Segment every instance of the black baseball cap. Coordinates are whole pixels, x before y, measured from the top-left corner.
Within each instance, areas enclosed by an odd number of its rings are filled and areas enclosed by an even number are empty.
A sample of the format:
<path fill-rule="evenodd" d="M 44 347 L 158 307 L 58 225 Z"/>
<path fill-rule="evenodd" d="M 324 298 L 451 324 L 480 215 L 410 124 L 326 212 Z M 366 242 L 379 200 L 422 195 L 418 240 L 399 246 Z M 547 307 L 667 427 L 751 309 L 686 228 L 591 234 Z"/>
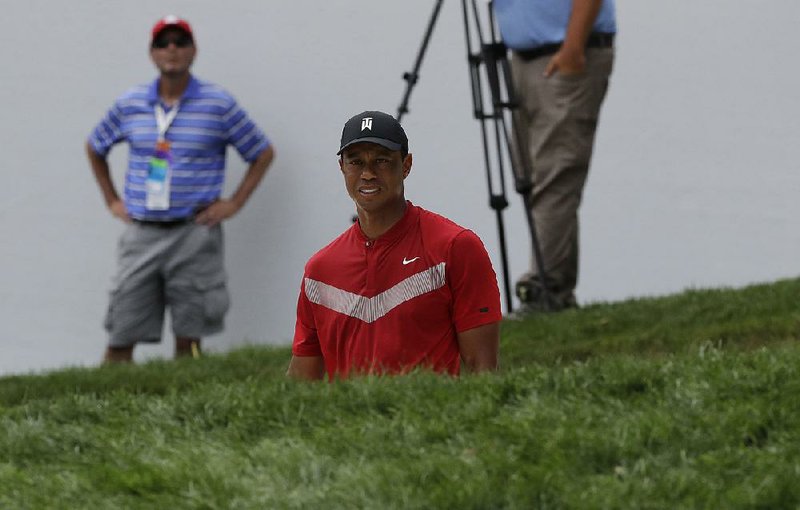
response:
<path fill-rule="evenodd" d="M 336 155 L 340 155 L 348 146 L 361 142 L 368 142 L 377 144 L 394 151 L 400 151 L 408 154 L 408 140 L 405 132 L 399 122 L 389 114 L 378 111 L 366 111 L 350 118 L 345 124 L 342 132 L 340 148 Z"/>

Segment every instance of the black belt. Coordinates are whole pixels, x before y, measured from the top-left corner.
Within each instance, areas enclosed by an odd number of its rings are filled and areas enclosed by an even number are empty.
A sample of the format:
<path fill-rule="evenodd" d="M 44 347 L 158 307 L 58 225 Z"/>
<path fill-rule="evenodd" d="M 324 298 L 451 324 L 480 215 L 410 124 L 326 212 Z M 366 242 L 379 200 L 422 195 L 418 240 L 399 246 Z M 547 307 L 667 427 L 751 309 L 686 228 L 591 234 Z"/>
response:
<path fill-rule="evenodd" d="M 133 219 L 133 223 L 134 222 L 141 225 L 157 227 L 166 229 L 188 224 L 194 221 L 194 216 L 190 217 L 160 220 L 153 220 Z"/>
<path fill-rule="evenodd" d="M 530 49 L 513 50 L 515 54 L 524 60 L 532 60 L 544 56 L 555 54 L 561 47 L 563 43 L 553 43 L 543 45 Z M 611 33 L 604 33 L 594 32 L 589 35 L 586 44 L 586 48 L 611 48 L 613 44 L 615 34 Z"/>

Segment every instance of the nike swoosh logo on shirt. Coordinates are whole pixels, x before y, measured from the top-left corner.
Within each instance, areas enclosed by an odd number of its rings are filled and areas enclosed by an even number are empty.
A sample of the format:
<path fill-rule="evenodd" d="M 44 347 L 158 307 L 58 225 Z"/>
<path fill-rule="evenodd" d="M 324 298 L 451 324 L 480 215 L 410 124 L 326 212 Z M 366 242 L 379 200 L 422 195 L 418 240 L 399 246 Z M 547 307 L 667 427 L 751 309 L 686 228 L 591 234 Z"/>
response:
<path fill-rule="evenodd" d="M 419 256 L 418 256 L 408 260 L 404 257 L 402 262 L 404 266 L 405 265 L 409 264 L 420 258 Z"/>

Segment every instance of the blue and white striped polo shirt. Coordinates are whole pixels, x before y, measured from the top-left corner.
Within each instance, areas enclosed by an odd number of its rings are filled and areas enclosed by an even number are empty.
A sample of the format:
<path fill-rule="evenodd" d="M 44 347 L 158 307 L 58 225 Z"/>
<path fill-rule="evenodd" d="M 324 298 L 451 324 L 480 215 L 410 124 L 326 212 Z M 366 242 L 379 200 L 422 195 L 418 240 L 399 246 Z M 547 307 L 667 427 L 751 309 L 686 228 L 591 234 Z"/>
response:
<path fill-rule="evenodd" d="M 120 97 L 90 135 L 89 142 L 97 154 L 105 157 L 115 143 L 127 141 L 130 147 L 128 169 L 125 180 L 125 204 L 131 218 L 146 220 L 166 220 L 190 217 L 197 208 L 215 201 L 222 193 L 224 181 L 226 146 L 231 143 L 246 162 L 253 162 L 271 143 L 230 94 L 217 86 L 191 77 L 189 84 L 179 103 L 179 110 L 164 137 L 171 143 L 172 171 L 169 210 L 146 210 L 146 182 L 150 158 L 154 154 L 158 133 L 155 115 L 155 107 L 158 101 L 158 79 L 151 83 L 135 87 Z"/>

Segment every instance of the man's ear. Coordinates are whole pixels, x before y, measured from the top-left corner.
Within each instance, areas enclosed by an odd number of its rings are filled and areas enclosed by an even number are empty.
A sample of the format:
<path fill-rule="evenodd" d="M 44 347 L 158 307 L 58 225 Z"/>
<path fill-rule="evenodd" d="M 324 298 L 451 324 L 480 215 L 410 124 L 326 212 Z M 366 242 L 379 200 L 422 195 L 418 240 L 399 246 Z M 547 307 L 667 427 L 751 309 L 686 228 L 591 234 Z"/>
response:
<path fill-rule="evenodd" d="M 403 177 L 405 178 L 410 174 L 412 166 L 413 160 L 412 154 L 410 153 L 408 154 L 407 154 L 403 161 Z"/>
<path fill-rule="evenodd" d="M 344 174 L 343 162 L 343 158 L 340 156 L 338 160 L 339 168 L 340 166 L 340 171 Z"/>

